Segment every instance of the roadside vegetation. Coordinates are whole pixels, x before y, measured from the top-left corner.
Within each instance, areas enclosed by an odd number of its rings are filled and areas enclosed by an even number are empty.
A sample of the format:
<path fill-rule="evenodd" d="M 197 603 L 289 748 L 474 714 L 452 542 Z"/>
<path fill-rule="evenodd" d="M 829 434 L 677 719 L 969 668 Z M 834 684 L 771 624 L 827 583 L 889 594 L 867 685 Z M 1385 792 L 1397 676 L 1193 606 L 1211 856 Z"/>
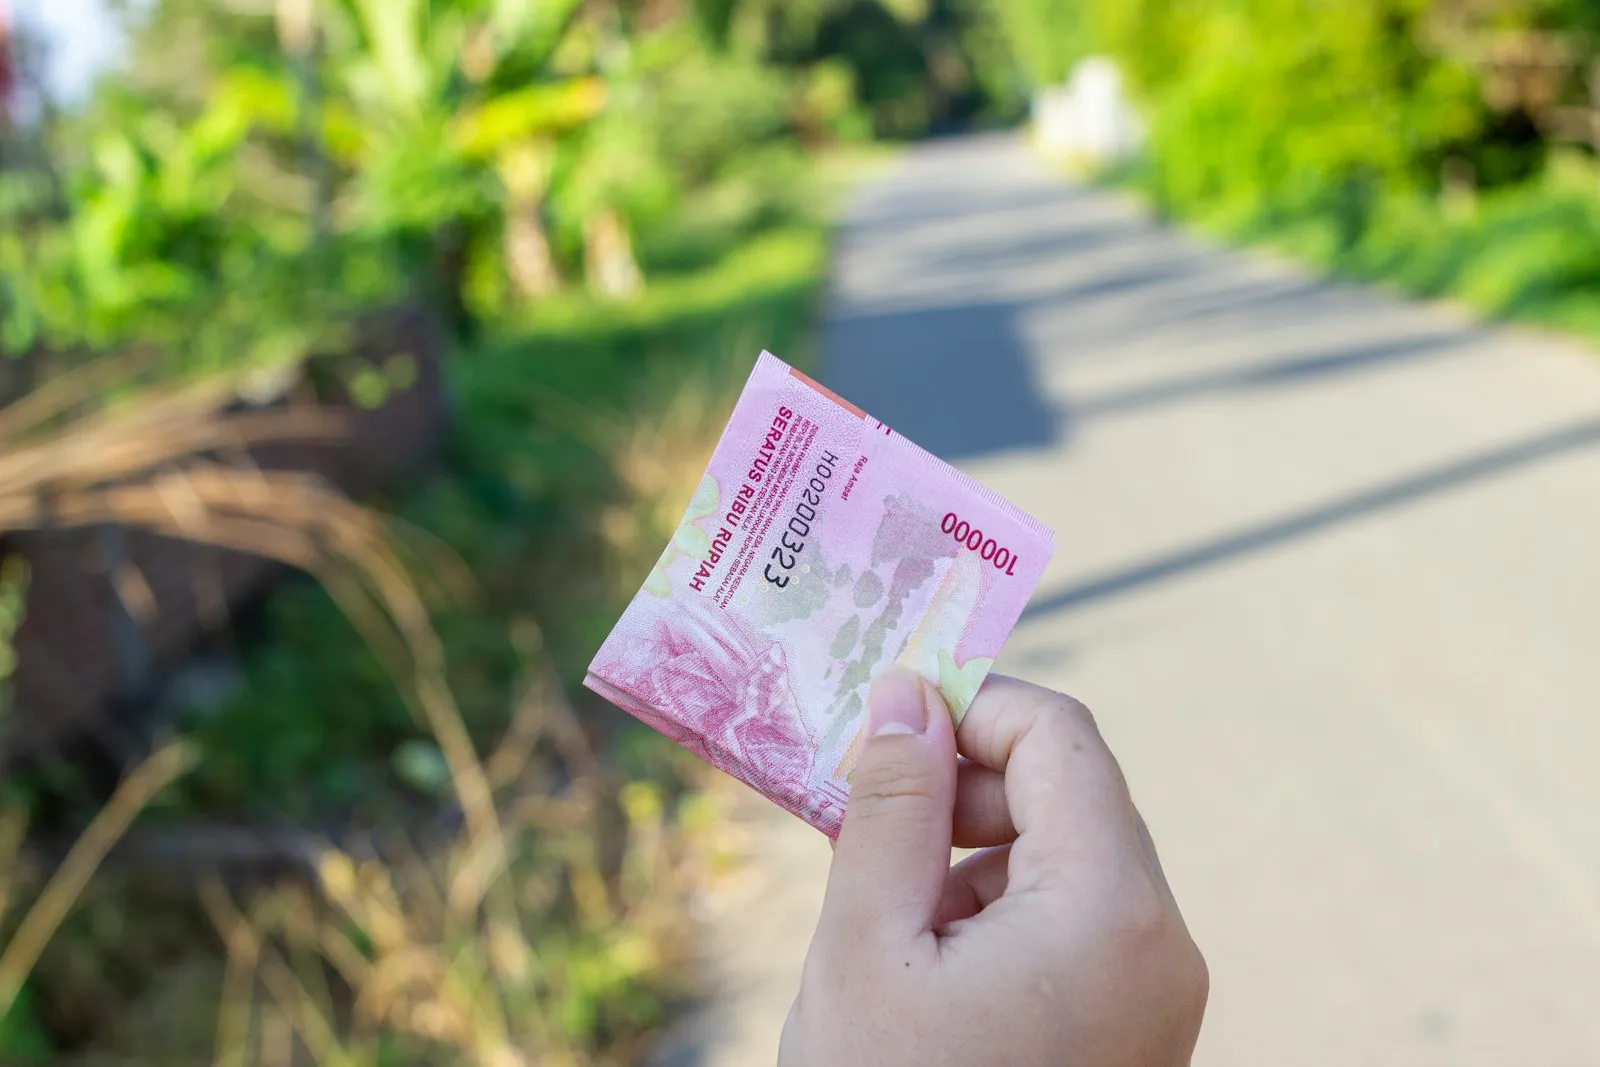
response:
<path fill-rule="evenodd" d="M 1388 284 L 1410 295 L 1460 300 L 1483 314 L 1600 336 L 1600 11 L 1582 0 L 1367 0 L 1331 5 L 1295 0 L 1246 0 L 1201 4 L 1175 0 L 1089 0 L 1074 6 L 1021 0 L 999 6 L 1017 54 L 1038 81 L 1056 82 L 1085 54 L 1106 54 L 1116 59 L 1150 125 L 1145 156 L 1119 175 L 1163 213 L 1230 239 L 1266 243 L 1336 274 Z"/>

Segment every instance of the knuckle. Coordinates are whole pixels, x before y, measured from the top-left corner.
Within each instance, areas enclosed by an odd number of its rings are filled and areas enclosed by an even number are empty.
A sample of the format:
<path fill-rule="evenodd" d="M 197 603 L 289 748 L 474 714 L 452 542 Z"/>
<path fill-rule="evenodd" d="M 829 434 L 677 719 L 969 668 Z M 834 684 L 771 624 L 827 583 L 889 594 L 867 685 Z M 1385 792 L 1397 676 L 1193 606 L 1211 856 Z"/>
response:
<path fill-rule="evenodd" d="M 877 807 L 909 797 L 931 797 L 932 786 L 919 753 L 910 751 L 911 745 L 896 743 L 901 739 L 889 738 L 879 743 L 884 746 L 868 764 L 858 767 L 858 773 L 852 785 L 851 804 L 863 807 Z"/>
<path fill-rule="evenodd" d="M 996 720 L 1003 711 L 995 715 L 974 714 L 971 708 L 956 725 L 955 733 L 959 750 L 964 753 L 968 753 L 993 747 L 993 740 L 997 735 Z"/>
<path fill-rule="evenodd" d="M 1071 751 L 1073 759 L 1081 756 L 1104 768 L 1110 785 L 1128 805 L 1132 805 L 1131 791 L 1119 763 L 1107 744 L 1090 709 L 1080 701 L 1064 694 L 1052 694 L 1052 698 L 1040 714 L 1041 729 L 1061 752 Z"/>
<path fill-rule="evenodd" d="M 1050 692 L 1045 700 L 1045 705 L 1041 712 L 1041 718 L 1052 722 L 1058 727 L 1065 728 L 1072 732 L 1089 733 L 1098 736 L 1099 732 L 1097 723 L 1091 711 L 1083 702 L 1066 694 Z"/>
<path fill-rule="evenodd" d="M 1148 879 L 1138 879 L 1132 886 L 1122 886 L 1119 896 L 1118 925 L 1122 934 L 1131 944 L 1143 949 L 1165 949 L 1171 941 L 1176 924 L 1173 910 L 1163 896 Z"/>
<path fill-rule="evenodd" d="M 1031 705 L 1015 710 L 1016 724 L 1012 731 L 1017 738 L 1032 734 L 1054 748 L 1079 750 L 1088 742 L 1097 748 L 1103 745 L 1096 722 L 1086 706 L 1075 698 L 1055 692 L 1042 691 Z"/>

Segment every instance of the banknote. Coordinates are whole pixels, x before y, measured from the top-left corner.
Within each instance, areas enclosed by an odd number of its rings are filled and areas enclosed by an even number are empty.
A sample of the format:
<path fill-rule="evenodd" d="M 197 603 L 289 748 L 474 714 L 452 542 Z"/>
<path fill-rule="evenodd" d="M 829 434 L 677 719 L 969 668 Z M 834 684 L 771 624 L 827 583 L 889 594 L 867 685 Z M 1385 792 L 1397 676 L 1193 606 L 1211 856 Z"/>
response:
<path fill-rule="evenodd" d="M 895 664 L 913 669 L 935 685 L 959 722 L 1025 605 L 1053 550 L 1053 533 L 1008 502 L 765 351 L 759 358 L 675 533 L 589 668 L 585 685 L 828 834 L 838 834 L 864 729 L 870 681 Z"/>

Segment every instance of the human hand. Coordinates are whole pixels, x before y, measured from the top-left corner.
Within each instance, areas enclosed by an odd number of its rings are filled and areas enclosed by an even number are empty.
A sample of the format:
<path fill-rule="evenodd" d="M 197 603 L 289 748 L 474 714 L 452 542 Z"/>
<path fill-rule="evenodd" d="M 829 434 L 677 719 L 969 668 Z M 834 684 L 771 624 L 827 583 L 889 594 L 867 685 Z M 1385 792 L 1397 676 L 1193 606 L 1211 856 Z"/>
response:
<path fill-rule="evenodd" d="M 895 672 L 873 686 L 868 737 L 859 757 L 820 919 L 782 1040 L 779 1067 L 1174 1067 L 1190 1063 L 1208 993 L 1207 967 L 1186 928 L 1121 772 L 1085 707 L 1068 697 L 1009 678 L 990 677 L 955 732 L 938 691 L 911 673 Z M 982 850 L 950 868 L 951 845 Z"/>

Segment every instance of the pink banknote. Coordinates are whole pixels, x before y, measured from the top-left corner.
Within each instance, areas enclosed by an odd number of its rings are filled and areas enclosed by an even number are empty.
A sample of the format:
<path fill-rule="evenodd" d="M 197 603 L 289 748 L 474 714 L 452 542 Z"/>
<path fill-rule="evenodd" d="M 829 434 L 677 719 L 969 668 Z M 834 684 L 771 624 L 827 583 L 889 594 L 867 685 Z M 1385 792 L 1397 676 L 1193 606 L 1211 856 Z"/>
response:
<path fill-rule="evenodd" d="M 1051 532 L 1012 505 L 771 355 L 762 353 L 673 538 L 588 669 L 587 686 L 833 837 L 840 828 L 865 721 L 865 703 L 871 679 L 897 663 L 936 683 L 957 722 L 967 708 L 1038 581 L 1054 546 Z"/>

